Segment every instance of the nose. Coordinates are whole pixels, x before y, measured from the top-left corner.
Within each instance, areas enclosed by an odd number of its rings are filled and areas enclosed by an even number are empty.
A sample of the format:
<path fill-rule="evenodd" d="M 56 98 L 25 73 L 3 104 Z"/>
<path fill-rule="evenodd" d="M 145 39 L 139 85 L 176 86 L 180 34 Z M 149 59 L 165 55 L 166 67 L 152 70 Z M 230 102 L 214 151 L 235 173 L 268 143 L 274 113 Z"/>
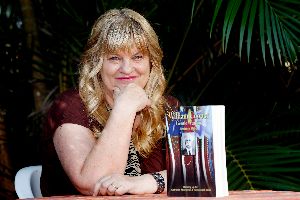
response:
<path fill-rule="evenodd" d="M 122 61 L 120 68 L 120 72 L 124 73 L 125 74 L 130 74 L 133 70 L 134 69 L 131 62 L 129 62 L 131 61 L 127 59 L 123 59 L 123 63 Z"/>

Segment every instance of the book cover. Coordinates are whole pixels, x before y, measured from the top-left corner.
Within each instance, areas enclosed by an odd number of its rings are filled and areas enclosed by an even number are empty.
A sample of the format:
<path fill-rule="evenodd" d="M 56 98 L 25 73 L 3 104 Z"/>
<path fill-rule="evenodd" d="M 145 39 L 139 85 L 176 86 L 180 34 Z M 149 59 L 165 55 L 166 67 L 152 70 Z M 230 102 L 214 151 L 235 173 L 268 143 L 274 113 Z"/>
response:
<path fill-rule="evenodd" d="M 167 145 L 167 192 L 168 196 L 181 196 L 212 197 L 217 197 L 228 196 L 228 188 L 226 162 L 225 143 L 225 106 L 221 105 L 209 105 L 207 106 L 180 106 L 178 111 L 171 111 L 166 113 Z"/>

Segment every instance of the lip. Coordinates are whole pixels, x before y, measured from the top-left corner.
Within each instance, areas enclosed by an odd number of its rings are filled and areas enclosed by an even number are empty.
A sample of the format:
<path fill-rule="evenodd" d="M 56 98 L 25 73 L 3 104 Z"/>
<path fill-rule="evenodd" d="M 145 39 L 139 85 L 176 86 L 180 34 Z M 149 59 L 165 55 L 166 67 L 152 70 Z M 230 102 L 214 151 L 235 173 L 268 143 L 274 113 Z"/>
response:
<path fill-rule="evenodd" d="M 124 76 L 120 77 L 115 78 L 120 81 L 130 81 L 128 82 L 133 81 L 137 78 L 137 77 L 138 76 Z"/>

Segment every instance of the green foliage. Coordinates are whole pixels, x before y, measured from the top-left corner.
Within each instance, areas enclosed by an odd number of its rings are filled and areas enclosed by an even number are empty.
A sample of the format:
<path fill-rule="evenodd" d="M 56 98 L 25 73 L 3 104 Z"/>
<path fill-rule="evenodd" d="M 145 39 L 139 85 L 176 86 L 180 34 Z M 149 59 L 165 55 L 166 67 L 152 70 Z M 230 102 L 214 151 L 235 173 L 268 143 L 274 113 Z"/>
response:
<path fill-rule="evenodd" d="M 299 103 L 290 103 L 286 104 L 276 100 L 267 102 L 263 100 L 250 104 L 241 106 L 235 105 L 226 116 L 226 145 L 228 177 L 229 186 L 230 190 L 253 189 L 294 190 L 299 191 L 300 177 L 296 175 L 300 170 L 300 148 L 299 137 L 300 127 L 294 119 L 299 117 Z M 250 60 L 250 52 L 254 50 L 256 46 L 252 41 L 258 37 L 260 41 L 261 53 L 265 65 L 268 65 L 267 52 L 269 53 L 273 64 L 275 67 L 277 62 L 275 58 L 276 53 L 279 63 L 282 65 L 288 61 L 293 65 L 297 65 L 299 53 L 299 48 L 300 42 L 297 36 L 300 35 L 300 2 L 292 0 L 253 0 L 239 1 L 231 0 L 227 1 L 217 0 L 209 33 L 213 33 L 213 27 L 217 24 L 217 16 L 219 16 L 223 22 L 221 35 L 223 52 L 227 53 L 228 49 L 234 45 L 236 40 L 232 39 L 232 43 L 229 42 L 230 35 L 237 35 L 238 41 L 239 56 L 242 60 L 243 44 L 246 43 L 247 61 L 252 64 L 254 59 Z M 266 109 L 272 107 L 273 105 L 274 109 Z M 250 110 L 245 108 L 250 106 Z"/>
<path fill-rule="evenodd" d="M 247 31 L 247 57 L 249 62 L 250 58 L 252 34 L 257 32 L 254 26 L 257 19 L 259 26 L 259 35 L 261 43 L 262 56 L 266 65 L 266 42 L 268 46 L 273 65 L 275 65 L 275 53 L 277 50 L 277 56 L 281 64 L 281 65 L 287 61 L 295 64 L 298 60 L 300 49 L 299 47 L 300 43 L 299 37 L 300 33 L 300 2 L 293 0 L 254 0 L 238 1 L 232 0 L 226 1 L 218 0 L 216 6 L 212 22 L 211 33 L 217 17 L 220 12 L 220 7 L 222 6 L 226 7 L 226 11 L 224 15 L 224 22 L 222 34 L 222 45 L 225 53 L 229 42 L 229 37 L 232 31 L 231 31 L 234 26 L 234 23 L 240 25 L 239 42 L 239 56 L 242 57 L 242 51 L 244 40 L 245 31 Z M 241 16 L 241 21 L 237 19 Z"/>
<path fill-rule="evenodd" d="M 263 114 L 258 111 L 248 112 L 252 109 L 262 109 L 258 106 L 250 105 L 248 109 L 240 107 L 240 112 L 236 113 L 230 113 L 227 115 L 226 126 L 231 128 L 226 129 L 226 144 L 227 162 L 229 190 L 252 189 L 264 189 L 300 191 L 300 177 L 297 175 L 300 171 L 300 144 L 299 139 L 300 127 L 294 118 L 299 117 L 299 108 L 290 109 L 283 106 L 277 106 L 273 112 Z M 291 143 L 291 139 L 296 141 Z"/>

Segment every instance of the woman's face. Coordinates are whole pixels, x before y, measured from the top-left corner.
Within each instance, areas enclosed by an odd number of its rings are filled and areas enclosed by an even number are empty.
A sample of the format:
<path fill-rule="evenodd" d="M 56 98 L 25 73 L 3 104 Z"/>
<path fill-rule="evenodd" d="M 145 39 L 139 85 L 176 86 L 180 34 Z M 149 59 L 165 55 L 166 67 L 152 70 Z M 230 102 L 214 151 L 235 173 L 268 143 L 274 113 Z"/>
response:
<path fill-rule="evenodd" d="M 118 51 L 114 53 L 108 54 L 104 56 L 103 65 L 100 74 L 104 85 L 104 89 L 106 100 L 112 107 L 113 103 L 113 92 L 116 87 L 120 89 L 120 90 L 130 83 L 134 83 L 143 88 L 146 86 L 149 77 L 150 71 L 150 61 L 148 53 L 142 52 L 134 45 L 130 51 Z"/>

